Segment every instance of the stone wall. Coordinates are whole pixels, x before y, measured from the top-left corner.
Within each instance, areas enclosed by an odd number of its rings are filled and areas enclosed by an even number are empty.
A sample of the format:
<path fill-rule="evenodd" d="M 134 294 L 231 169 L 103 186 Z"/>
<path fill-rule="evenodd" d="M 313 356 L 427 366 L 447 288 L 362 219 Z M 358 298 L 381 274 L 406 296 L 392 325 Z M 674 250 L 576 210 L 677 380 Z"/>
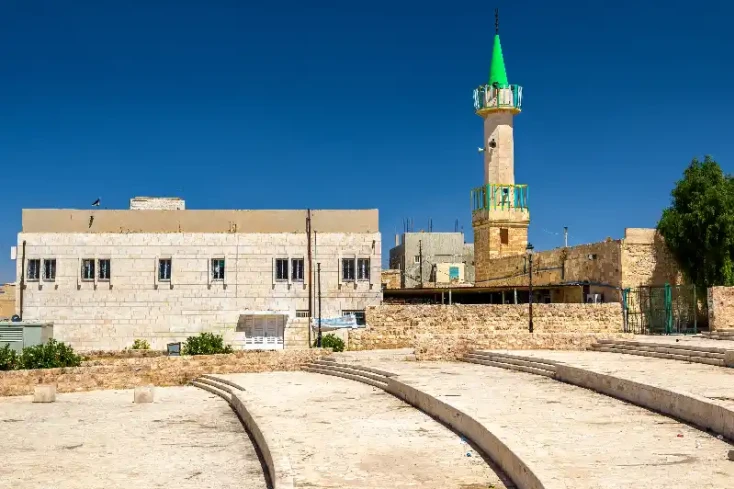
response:
<path fill-rule="evenodd" d="M 586 281 L 619 286 L 621 278 L 621 252 L 620 241 L 610 241 L 535 252 L 533 256 L 533 285 L 539 287 L 569 282 Z M 526 255 L 515 255 L 491 260 L 489 278 L 482 284 L 477 283 L 476 286 L 528 286 L 529 266 Z M 595 286 L 590 288 L 589 293 L 603 293 L 606 301 L 619 301 L 619 292 L 610 287 Z"/>
<path fill-rule="evenodd" d="M 710 287 L 707 291 L 709 329 L 712 331 L 727 329 L 734 329 L 734 287 Z"/>
<path fill-rule="evenodd" d="M 548 347 L 567 342 L 554 339 L 553 335 L 571 335 L 575 338 L 583 337 L 594 338 L 593 334 L 614 335 L 622 332 L 623 327 L 620 304 L 535 304 L 533 308 L 534 331 L 545 343 L 534 340 L 528 343 L 528 324 L 528 305 L 501 304 L 457 305 L 392 305 L 384 304 L 366 309 L 367 328 L 349 331 L 349 350 L 406 348 L 410 347 L 422 349 L 439 344 L 480 348 L 501 347 L 539 347 L 544 344 Z M 588 341 L 579 343 L 580 346 L 588 346 Z"/>
<path fill-rule="evenodd" d="M 170 386 L 175 385 L 184 385 L 203 374 L 218 374 L 250 372 L 286 371 L 299 370 L 302 365 L 330 353 L 324 350 L 313 349 L 309 350 L 269 352 L 239 352 L 228 355 L 135 358 L 119 359 L 102 359 L 86 362 L 84 367 L 71 368 L 27 370 L 0 372 L 0 396 L 28 395 L 33 393 L 34 386 L 38 384 L 56 384 L 59 392 L 70 392 L 109 389 L 127 389 L 142 385 Z"/>
<path fill-rule="evenodd" d="M 381 271 L 381 281 L 383 288 L 388 289 L 401 289 L 401 270 L 397 269 L 388 269 Z"/>
<path fill-rule="evenodd" d="M 6 319 L 11 317 L 15 314 L 16 302 L 16 291 L 17 287 L 13 285 L 8 284 L 0 286 L 0 319 Z"/>
<path fill-rule="evenodd" d="M 604 301 L 621 301 L 619 287 L 635 287 L 643 285 L 662 285 L 666 283 L 677 284 L 682 283 L 682 276 L 676 263 L 660 235 L 654 229 L 626 228 L 624 240 L 607 239 L 606 241 L 544 251 L 535 252 L 533 256 L 533 284 L 540 287 L 569 282 L 590 282 L 588 294 L 604 294 Z M 528 286 L 528 264 L 526 255 L 514 255 L 489 260 L 487 279 L 476 286 Z"/>
<path fill-rule="evenodd" d="M 625 237 L 621 244 L 621 284 L 623 288 L 647 285 L 679 284 L 683 283 L 682 274 L 672 254 L 667 247 L 661 235 L 653 229 L 635 228 L 626 228 Z"/>
<path fill-rule="evenodd" d="M 119 350 L 132 345 L 134 339 L 146 339 L 153 349 L 165 349 L 166 343 L 180 341 L 204 331 L 219 333 L 236 348 L 247 347 L 245 333 L 234 330 L 241 315 L 251 313 L 287 314 L 289 318 L 284 335 L 286 348 L 307 346 L 308 328 L 305 320 L 295 321 L 308 310 L 308 266 L 304 263 L 304 281 L 278 280 L 275 269 L 275 259 L 290 259 L 306 259 L 308 246 L 306 233 L 19 233 L 19 244 L 26 240 L 26 259 L 56 259 L 56 276 L 54 280 L 26 281 L 24 292 L 23 320 L 54 322 L 54 337 L 80 350 L 101 349 Z M 318 233 L 313 249 L 313 264 L 321 262 L 322 317 L 339 316 L 346 310 L 364 310 L 366 306 L 380 304 L 382 297 L 380 280 L 381 262 L 380 233 Z M 370 259 L 369 279 L 346 282 L 342 280 L 341 258 Z M 85 259 L 110 259 L 111 280 L 81 280 L 81 262 Z M 225 259 L 224 280 L 213 280 L 209 264 L 213 258 Z M 171 259 L 171 281 L 159 281 L 157 269 L 159 259 Z M 22 264 L 20 258 L 17 262 L 17 273 L 19 278 Z M 157 211 L 131 211 L 144 214 Z"/>

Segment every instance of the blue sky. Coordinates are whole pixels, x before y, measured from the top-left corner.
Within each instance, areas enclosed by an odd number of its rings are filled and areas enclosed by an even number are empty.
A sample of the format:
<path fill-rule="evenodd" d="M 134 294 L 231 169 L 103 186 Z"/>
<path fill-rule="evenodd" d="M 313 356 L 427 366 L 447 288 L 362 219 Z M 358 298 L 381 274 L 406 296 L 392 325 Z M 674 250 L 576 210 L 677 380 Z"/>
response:
<path fill-rule="evenodd" d="M 418 231 L 432 218 L 435 231 L 452 231 L 457 218 L 472 241 L 469 190 L 482 184 L 482 120 L 473 114 L 472 89 L 487 79 L 493 32 L 493 7 L 500 6 L 503 49 L 510 82 L 523 85 L 523 113 L 515 120 L 516 182 L 530 184 L 531 239 L 537 250 L 562 245 L 562 227 L 568 225 L 571 245 L 622 236 L 624 227 L 654 227 L 673 185 L 693 155 L 712 154 L 728 173 L 733 170 L 732 123 L 734 74 L 732 64 L 734 6 L 729 2 L 633 2 L 629 1 L 565 2 L 334 2 L 308 6 L 306 2 L 181 1 L 0 0 L 0 282 L 15 279 L 9 253 L 21 227 L 21 208 L 86 208 L 98 196 L 107 208 L 126 208 L 134 195 L 181 196 L 190 208 L 379 208 L 385 255 L 405 217 L 413 218 Z"/>

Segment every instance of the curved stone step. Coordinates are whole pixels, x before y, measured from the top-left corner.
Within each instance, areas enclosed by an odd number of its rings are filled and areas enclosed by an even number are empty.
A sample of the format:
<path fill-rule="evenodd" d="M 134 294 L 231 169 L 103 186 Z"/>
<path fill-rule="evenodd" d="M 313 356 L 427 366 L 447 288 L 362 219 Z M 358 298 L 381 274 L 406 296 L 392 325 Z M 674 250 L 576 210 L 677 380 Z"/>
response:
<path fill-rule="evenodd" d="M 195 380 L 191 382 L 191 385 L 199 388 L 206 391 L 218 396 L 222 398 L 229 403 L 231 403 L 232 396 L 231 393 L 224 390 L 217 386 L 213 385 L 209 383 L 202 382 L 201 380 Z"/>
<path fill-rule="evenodd" d="M 726 349 L 718 347 L 694 346 L 683 344 L 664 343 L 666 344 L 647 342 L 643 342 L 624 340 L 600 339 L 596 343 L 604 345 L 616 345 L 637 347 L 638 346 L 648 347 L 655 346 L 661 346 L 667 348 L 701 351 L 702 352 L 717 353 L 722 354 L 726 353 Z"/>
<path fill-rule="evenodd" d="M 537 361 L 531 357 L 522 357 L 518 356 L 516 357 L 509 355 L 496 355 L 488 352 L 484 354 L 476 353 L 469 353 L 464 355 L 464 358 L 470 358 L 498 362 L 539 369 L 548 371 L 552 373 L 555 371 L 555 364 Z"/>
<path fill-rule="evenodd" d="M 380 382 L 386 383 L 387 379 L 385 376 L 373 374 L 362 370 L 351 368 L 348 366 L 341 364 L 331 365 L 327 365 L 315 363 L 311 363 L 306 365 L 308 367 L 333 370 L 348 374 L 367 378 L 375 381 Z"/>
<path fill-rule="evenodd" d="M 702 357 L 709 358 L 720 359 L 724 359 L 724 353 L 712 352 L 698 349 L 694 347 L 682 348 L 672 348 L 666 345 L 632 345 L 634 346 L 619 344 L 603 344 L 603 346 L 615 348 L 627 349 L 669 354 L 678 355 Z"/>
<path fill-rule="evenodd" d="M 512 370 L 549 377 L 555 377 L 555 372 L 543 368 L 531 367 L 496 361 L 483 359 L 471 358 L 464 357 L 463 362 L 472 363 Z"/>
<path fill-rule="evenodd" d="M 554 367 L 559 362 L 556 362 L 542 358 L 527 356 L 518 355 L 507 353 L 496 352 L 491 350 L 474 350 L 469 353 L 476 355 L 489 355 L 500 358 L 508 358 L 522 360 L 535 363 L 540 364 L 546 365 L 550 367 Z"/>
<path fill-rule="evenodd" d="M 371 373 L 379 375 L 383 377 L 388 377 L 395 376 L 396 374 L 375 368 L 367 367 L 361 365 L 349 363 L 339 363 L 335 361 L 328 361 L 324 362 L 317 360 L 310 363 L 315 364 L 332 366 L 347 367 L 353 369 Z"/>
<path fill-rule="evenodd" d="M 209 374 L 204 374 L 199 377 L 199 379 L 209 379 L 216 382 L 227 385 L 238 390 L 244 391 L 243 387 L 227 379 L 219 377 L 215 375 Z"/>
<path fill-rule="evenodd" d="M 725 366 L 725 362 L 724 358 L 711 358 L 695 356 L 679 355 L 673 354 L 652 352 L 641 350 L 637 350 L 630 348 L 622 348 L 611 346 L 600 346 L 594 347 L 594 351 L 617 353 L 639 356 L 665 359 L 698 363 L 717 366 Z"/>
<path fill-rule="evenodd" d="M 333 368 L 313 366 L 315 367 L 306 366 L 303 370 L 310 372 L 326 375 L 331 375 L 363 383 L 385 390 L 387 386 L 387 381 L 379 381 L 359 375 L 351 374 Z"/>

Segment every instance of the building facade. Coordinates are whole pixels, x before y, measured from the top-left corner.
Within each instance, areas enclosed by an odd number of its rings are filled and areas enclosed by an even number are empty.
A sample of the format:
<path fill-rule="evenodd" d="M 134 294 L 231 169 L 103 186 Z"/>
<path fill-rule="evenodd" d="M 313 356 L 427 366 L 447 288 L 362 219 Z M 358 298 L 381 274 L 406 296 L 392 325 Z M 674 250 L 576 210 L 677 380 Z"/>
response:
<path fill-rule="evenodd" d="M 309 337 L 309 297 L 312 317 L 318 316 L 319 285 L 317 271 L 320 267 L 321 317 L 333 317 L 351 313 L 361 319 L 366 306 L 380 304 L 382 295 L 380 282 L 381 244 L 377 210 L 186 210 L 181 199 L 134 198 L 129 210 L 23 210 L 22 231 L 18 236 L 16 269 L 19 286 L 16 309 L 25 321 L 42 321 L 54 323 L 54 337 L 79 349 L 120 349 L 130 346 L 134 339 L 147 339 L 155 349 L 205 331 L 219 333 L 236 348 L 267 349 L 308 347 Z"/>
<path fill-rule="evenodd" d="M 472 219 L 477 283 L 486 280 L 490 273 L 490 259 L 524 253 L 528 242 L 528 229 L 530 218 L 528 203 L 528 186 L 514 183 L 514 136 L 513 122 L 514 116 L 520 113 L 522 106 L 522 86 L 514 84 L 509 84 L 498 31 L 494 37 L 494 43 L 488 83 L 480 86 L 474 90 L 474 112 L 483 119 L 484 130 L 483 143 L 479 150 L 484 156 L 484 185 L 472 190 Z"/>
<path fill-rule="evenodd" d="M 464 233 L 459 232 L 408 232 L 396 236 L 396 246 L 389 251 L 389 262 L 390 270 L 400 270 L 400 287 L 409 288 L 433 286 L 465 285 L 472 284 L 474 280 L 474 246 L 470 243 L 465 243 Z"/>

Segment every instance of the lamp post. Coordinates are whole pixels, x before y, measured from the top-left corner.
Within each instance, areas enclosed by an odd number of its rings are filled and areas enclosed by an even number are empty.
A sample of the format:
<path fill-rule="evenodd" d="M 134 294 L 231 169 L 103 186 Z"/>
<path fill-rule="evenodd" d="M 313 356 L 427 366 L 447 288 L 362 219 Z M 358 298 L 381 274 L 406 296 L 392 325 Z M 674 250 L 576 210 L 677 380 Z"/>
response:
<path fill-rule="evenodd" d="M 531 243 L 527 243 L 526 252 L 528 260 L 529 268 L 529 333 L 533 333 L 533 298 L 532 275 L 533 251 L 534 247 Z"/>

